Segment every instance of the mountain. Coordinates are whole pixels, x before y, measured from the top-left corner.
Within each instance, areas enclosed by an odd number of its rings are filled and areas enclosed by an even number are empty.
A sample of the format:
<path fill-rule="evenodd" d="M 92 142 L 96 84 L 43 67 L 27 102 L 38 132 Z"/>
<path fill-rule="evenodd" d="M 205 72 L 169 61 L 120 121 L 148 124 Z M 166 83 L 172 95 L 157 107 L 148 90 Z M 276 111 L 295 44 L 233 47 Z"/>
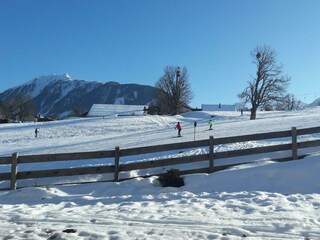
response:
<path fill-rule="evenodd" d="M 155 88 L 151 86 L 134 84 L 120 84 L 116 82 L 106 82 L 108 83 L 93 82 L 82 80 L 74 80 L 67 74 L 58 75 L 40 76 L 22 85 L 6 90 L 0 94 L 0 101 L 5 102 L 10 100 L 19 94 L 30 96 L 37 114 L 49 116 L 58 116 L 72 110 L 76 109 L 85 112 L 89 110 L 93 104 L 117 104 L 140 105 L 146 105 L 152 103 L 154 99 Z"/>
<path fill-rule="evenodd" d="M 320 98 L 317 99 L 308 105 L 308 107 L 313 107 L 320 106 Z"/>

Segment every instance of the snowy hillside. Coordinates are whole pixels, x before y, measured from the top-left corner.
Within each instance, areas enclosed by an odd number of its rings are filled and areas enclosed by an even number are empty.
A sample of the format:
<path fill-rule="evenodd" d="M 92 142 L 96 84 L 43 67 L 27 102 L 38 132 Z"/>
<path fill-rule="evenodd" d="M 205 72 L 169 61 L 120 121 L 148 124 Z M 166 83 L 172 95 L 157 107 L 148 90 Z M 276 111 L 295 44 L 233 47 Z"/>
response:
<path fill-rule="evenodd" d="M 188 175 L 184 177 L 186 185 L 180 188 L 161 188 L 156 177 L 144 179 L 139 178 L 119 183 L 99 183 L 58 186 L 48 184 L 44 187 L 30 187 L 13 191 L 0 191 L 0 236 L 4 239 L 221 239 L 225 240 L 242 239 L 320 239 L 320 174 L 320 148 L 312 148 L 312 153 L 305 159 L 283 163 L 268 161 L 242 165 L 211 174 L 200 174 Z M 289 130 L 294 126 L 298 128 L 319 127 L 320 108 L 311 108 L 303 111 L 287 112 L 259 112 L 257 121 L 250 121 L 248 112 L 241 116 L 239 112 L 205 112 L 189 113 L 182 116 L 148 116 L 72 119 L 57 122 L 9 124 L 0 125 L 0 156 L 7 156 L 16 151 L 23 155 L 30 154 L 106 150 L 119 146 L 125 148 L 188 141 L 192 141 L 194 137 L 194 121 L 198 122 L 196 139 L 207 139 L 212 134 L 215 138 L 242 135 L 253 133 Z M 177 138 L 174 127 L 177 121 L 182 122 L 182 138 Z M 208 131 L 208 119 L 215 114 L 213 131 Z M 319 134 L 304 136 L 304 140 L 320 138 Z M 52 168 L 73 167 L 60 162 Z M 251 142 L 252 147 L 271 143 L 267 142 Z M 36 126 L 39 130 L 38 138 L 33 137 Z M 0 172 L 8 171 L 6 166 L 0 165 Z M 234 149 L 241 148 L 241 144 L 230 146 Z M 205 151 L 197 148 L 194 153 Z M 36 168 L 43 168 L 42 164 L 37 164 Z M 138 159 L 126 159 L 126 161 L 135 161 Z M 36 181 L 30 185 L 37 186 Z"/>

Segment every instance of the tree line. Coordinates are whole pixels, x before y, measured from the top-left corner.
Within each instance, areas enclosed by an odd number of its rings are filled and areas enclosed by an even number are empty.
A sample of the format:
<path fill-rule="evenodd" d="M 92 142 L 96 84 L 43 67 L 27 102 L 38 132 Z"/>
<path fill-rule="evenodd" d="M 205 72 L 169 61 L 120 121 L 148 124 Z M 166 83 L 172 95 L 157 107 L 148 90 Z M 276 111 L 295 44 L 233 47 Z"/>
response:
<path fill-rule="evenodd" d="M 41 116 L 37 113 L 35 105 L 34 105 L 32 97 L 28 95 L 23 93 L 19 93 L 12 98 L 6 101 L 0 101 L 0 121 L 3 123 L 7 122 L 16 121 L 23 122 L 32 120 L 41 121 L 50 121 L 55 119 L 59 119 L 59 116 L 54 115 L 46 116 Z M 81 117 L 85 111 L 79 108 L 73 108 L 68 112 L 68 117 Z"/>
<path fill-rule="evenodd" d="M 30 96 L 20 93 L 15 96 L 11 99 L 7 101 L 0 101 L 0 118 L 13 120 L 22 121 L 22 122 L 30 118 L 34 118 L 35 116 L 35 109 L 34 107 Z"/>
<path fill-rule="evenodd" d="M 256 67 L 256 72 L 252 75 L 250 80 L 247 82 L 247 86 L 238 96 L 244 108 L 249 104 L 250 116 L 251 120 L 256 119 L 257 110 L 296 110 L 302 108 L 302 102 L 296 99 L 294 95 L 287 93 L 287 89 L 290 82 L 292 79 L 283 72 L 283 65 L 278 63 L 276 59 L 277 55 L 276 51 L 269 46 L 258 46 L 251 52 L 252 62 Z M 160 108 L 163 114 L 179 114 L 188 106 L 194 96 L 190 85 L 188 72 L 185 66 L 181 70 L 179 66 L 168 66 L 164 68 L 164 73 L 155 84 L 157 89 L 156 96 L 156 103 Z"/>

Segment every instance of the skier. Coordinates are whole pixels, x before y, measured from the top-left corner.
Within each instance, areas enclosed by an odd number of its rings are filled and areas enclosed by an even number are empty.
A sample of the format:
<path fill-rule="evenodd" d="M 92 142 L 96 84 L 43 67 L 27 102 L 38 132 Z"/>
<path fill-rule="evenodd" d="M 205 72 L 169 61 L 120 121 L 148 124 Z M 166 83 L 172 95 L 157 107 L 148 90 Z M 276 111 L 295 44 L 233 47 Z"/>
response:
<path fill-rule="evenodd" d="M 181 137 L 181 132 L 182 128 L 180 122 L 178 122 L 175 128 L 176 129 L 178 129 L 178 137 Z"/>
<path fill-rule="evenodd" d="M 213 124 L 213 120 L 211 118 L 208 123 L 210 128 L 208 129 L 210 130 L 214 130 L 212 128 Z"/>
<path fill-rule="evenodd" d="M 35 132 L 35 137 L 37 138 L 38 133 L 38 129 L 36 127 Z"/>

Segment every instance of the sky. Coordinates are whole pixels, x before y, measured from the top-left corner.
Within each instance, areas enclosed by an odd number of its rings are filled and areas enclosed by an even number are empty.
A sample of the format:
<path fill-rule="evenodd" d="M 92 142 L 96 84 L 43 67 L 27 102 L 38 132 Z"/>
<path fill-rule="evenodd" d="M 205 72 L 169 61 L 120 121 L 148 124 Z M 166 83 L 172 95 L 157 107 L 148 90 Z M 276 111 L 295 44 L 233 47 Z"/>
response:
<path fill-rule="evenodd" d="M 247 82 L 255 72 L 250 53 L 257 46 L 270 45 L 277 53 L 277 62 L 284 65 L 284 73 L 292 78 L 288 91 L 304 102 L 309 103 L 320 97 L 320 70 L 319 66 L 320 44 L 320 0 L 249 0 L 245 1 L 235 0 L 165 0 L 159 1 L 139 0 L 135 1 L 125 0 L 114 1 L 108 0 L 57 0 L 53 1 L 33 0 L 0 0 L 0 92 L 29 81 L 40 75 L 60 74 L 67 73 L 74 79 L 103 82 L 114 81 L 121 83 L 134 83 L 153 86 L 163 73 L 164 68 L 169 65 L 187 67 L 189 74 L 189 81 L 194 94 L 190 106 L 199 107 L 203 104 L 231 104 L 239 102 L 237 95 L 247 86 Z"/>

